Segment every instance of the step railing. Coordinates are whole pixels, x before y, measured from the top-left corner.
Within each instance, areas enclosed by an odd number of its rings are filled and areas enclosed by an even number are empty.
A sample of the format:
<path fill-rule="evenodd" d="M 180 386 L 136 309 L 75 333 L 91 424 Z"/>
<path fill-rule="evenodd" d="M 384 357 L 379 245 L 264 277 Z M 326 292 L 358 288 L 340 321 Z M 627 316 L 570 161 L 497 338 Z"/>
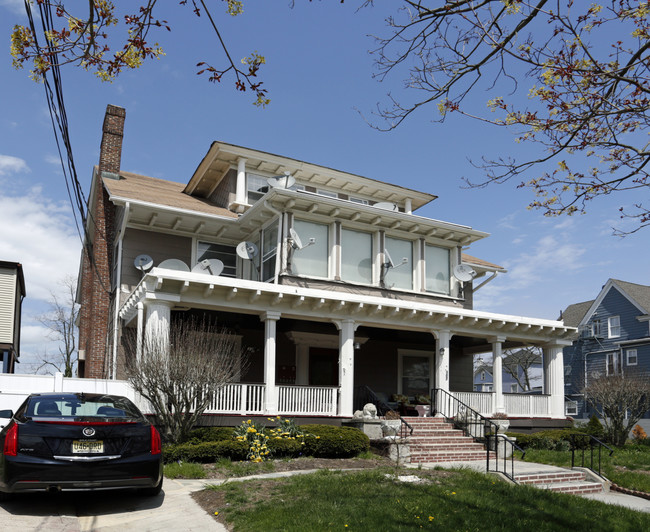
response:
<path fill-rule="evenodd" d="M 498 433 L 498 425 L 488 418 L 482 415 L 461 401 L 446 390 L 435 388 L 431 392 L 431 409 L 432 415 L 441 414 L 457 428 L 462 430 L 465 436 L 469 436 L 480 442 L 486 442 L 486 468 L 488 472 L 500 472 L 514 482 L 516 482 L 514 474 L 514 451 L 521 451 L 522 459 L 526 452 L 504 435 Z M 507 457 L 511 457 L 510 470 L 508 471 Z M 490 452 L 495 452 L 493 461 L 490 460 Z M 503 460 L 500 460 L 500 455 L 503 455 Z M 496 469 L 491 469 L 492 465 Z"/>
<path fill-rule="evenodd" d="M 592 435 L 586 434 L 570 434 L 571 458 L 571 468 L 575 467 L 576 463 L 576 453 L 581 460 L 578 467 L 585 467 L 589 469 L 600 477 L 605 478 L 601 473 L 601 460 L 603 447 L 609 451 L 609 457 L 613 454 L 614 450 L 603 442 Z M 589 450 L 588 465 L 585 465 L 585 451 Z M 595 451 L 597 448 L 597 457 Z M 596 465 L 594 462 L 596 457 Z"/>
<path fill-rule="evenodd" d="M 521 452 L 521 461 L 525 456 L 525 451 L 504 434 L 495 433 L 486 435 L 487 456 L 486 463 L 486 468 L 488 472 L 499 472 L 503 474 L 513 482 L 518 483 L 515 477 L 514 465 L 515 451 Z M 494 451 L 495 455 L 492 461 L 490 459 L 490 451 Z M 493 465 L 494 469 L 490 469 Z"/>

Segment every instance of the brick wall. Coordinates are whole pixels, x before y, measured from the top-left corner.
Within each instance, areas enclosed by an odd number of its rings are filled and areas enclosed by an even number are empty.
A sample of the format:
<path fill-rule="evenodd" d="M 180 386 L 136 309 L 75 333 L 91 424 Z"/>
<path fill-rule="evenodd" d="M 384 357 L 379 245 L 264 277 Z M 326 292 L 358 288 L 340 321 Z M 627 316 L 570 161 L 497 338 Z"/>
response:
<path fill-rule="evenodd" d="M 125 117 L 125 109 L 108 104 L 103 124 L 99 163 L 93 198 L 89 198 L 88 231 L 82 257 L 81 301 L 79 335 L 79 350 L 85 350 L 85 362 L 79 364 L 79 376 L 90 378 L 106 378 L 110 376 L 110 364 L 112 357 L 110 351 L 110 328 L 113 291 L 111 282 L 113 243 L 115 236 L 115 209 L 108 199 L 108 195 L 103 185 L 102 176 L 109 178 L 105 173 L 118 174 L 120 170 L 122 146 Z"/>

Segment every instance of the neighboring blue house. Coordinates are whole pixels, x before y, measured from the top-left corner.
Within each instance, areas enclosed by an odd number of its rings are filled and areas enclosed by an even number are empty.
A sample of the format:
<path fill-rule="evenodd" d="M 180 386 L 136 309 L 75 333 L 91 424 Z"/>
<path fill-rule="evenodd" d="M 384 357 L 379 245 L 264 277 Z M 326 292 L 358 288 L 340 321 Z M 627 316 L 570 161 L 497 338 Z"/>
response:
<path fill-rule="evenodd" d="M 534 364 L 529 370 L 529 375 L 531 390 L 525 390 L 509 372 L 503 371 L 502 379 L 503 393 L 541 393 L 542 387 L 540 383 L 541 379 L 541 364 Z M 493 392 L 493 365 L 481 364 L 474 370 L 473 391 L 478 392 Z M 520 382 L 525 382 L 522 368 L 519 367 Z"/>
<path fill-rule="evenodd" d="M 637 373 L 650 373 L 650 286 L 629 283 L 613 279 L 609 279 L 595 300 L 569 305 L 560 318 L 566 325 L 577 327 L 579 332 L 572 345 L 563 349 L 565 369 L 565 408 L 566 414 L 575 418 L 587 418 L 593 413 L 587 404 L 582 392 L 589 379 L 595 375 L 613 375 Z M 648 412 L 645 417 L 650 417 Z"/>

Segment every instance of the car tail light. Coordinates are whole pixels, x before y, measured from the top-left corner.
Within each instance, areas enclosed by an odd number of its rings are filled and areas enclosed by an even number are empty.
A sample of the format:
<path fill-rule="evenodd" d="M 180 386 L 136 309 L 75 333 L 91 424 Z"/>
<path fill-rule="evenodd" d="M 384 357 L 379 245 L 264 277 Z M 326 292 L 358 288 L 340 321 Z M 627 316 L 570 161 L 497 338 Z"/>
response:
<path fill-rule="evenodd" d="M 157 429 L 151 424 L 151 455 L 161 454 L 161 438 L 159 433 Z"/>
<path fill-rule="evenodd" d="M 4 447 L 3 451 L 5 456 L 17 456 L 18 440 L 18 426 L 14 423 L 8 430 L 6 434 L 4 443 Z"/>

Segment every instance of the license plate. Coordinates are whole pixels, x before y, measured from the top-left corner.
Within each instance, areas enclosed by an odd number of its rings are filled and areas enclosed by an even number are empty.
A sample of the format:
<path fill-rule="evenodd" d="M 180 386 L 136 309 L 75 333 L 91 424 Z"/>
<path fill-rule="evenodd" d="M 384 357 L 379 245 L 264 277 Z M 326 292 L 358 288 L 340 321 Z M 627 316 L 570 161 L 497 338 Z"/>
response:
<path fill-rule="evenodd" d="M 103 440 L 74 440 L 72 443 L 72 454 L 86 454 L 103 453 L 104 451 Z"/>

